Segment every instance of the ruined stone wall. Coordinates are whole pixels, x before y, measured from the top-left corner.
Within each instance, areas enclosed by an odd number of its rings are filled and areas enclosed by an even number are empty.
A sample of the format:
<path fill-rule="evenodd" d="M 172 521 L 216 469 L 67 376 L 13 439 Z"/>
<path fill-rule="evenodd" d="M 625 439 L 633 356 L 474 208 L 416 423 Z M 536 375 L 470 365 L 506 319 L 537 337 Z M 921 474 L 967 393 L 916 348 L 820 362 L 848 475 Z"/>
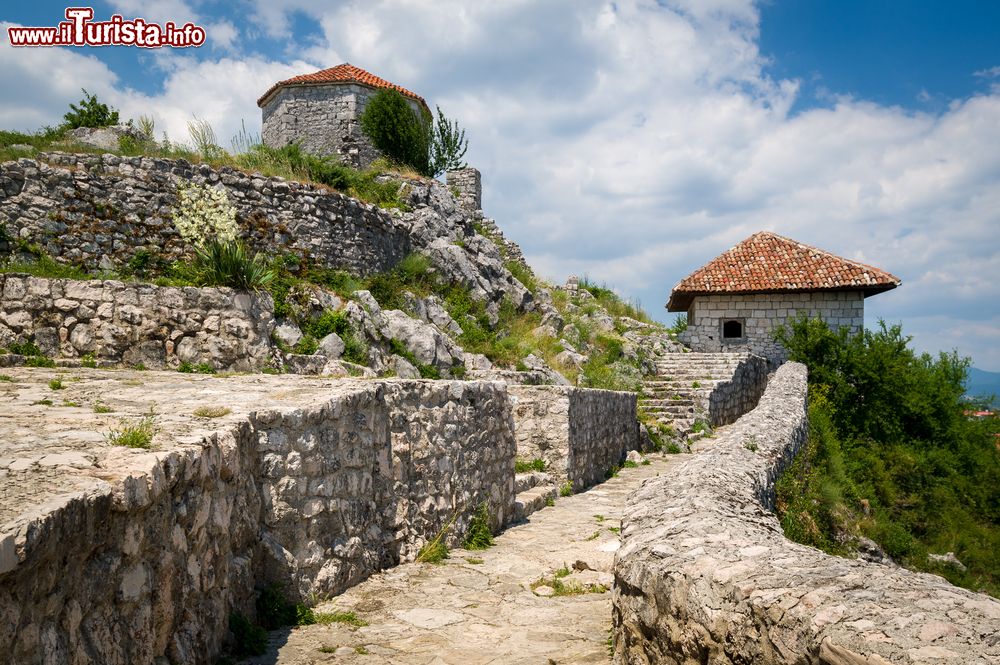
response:
<path fill-rule="evenodd" d="M 482 193 L 481 174 L 477 169 L 469 167 L 464 169 L 447 172 L 446 177 L 447 185 L 455 191 L 458 204 L 471 214 L 482 210 Z"/>
<path fill-rule="evenodd" d="M 300 598 L 336 594 L 361 581 L 374 572 L 413 559 L 424 544 L 447 526 L 447 544 L 460 545 L 476 506 L 485 502 L 497 530 L 513 516 L 513 474 L 515 447 L 509 404 L 503 385 L 483 382 L 387 382 L 372 384 L 320 410 L 286 414 L 258 413 L 255 423 L 262 460 L 262 490 L 264 510 L 264 546 L 268 552 L 269 580 L 292 580 Z"/>
<path fill-rule="evenodd" d="M 765 391 L 768 380 L 768 363 L 763 357 L 752 354 L 746 354 L 737 363 L 730 376 L 713 387 L 707 398 L 707 412 L 711 426 L 725 425 L 736 421 L 739 417 L 756 407 L 761 396 Z"/>
<path fill-rule="evenodd" d="M 515 442 L 505 388 L 499 383 L 446 381 L 338 382 L 321 386 L 288 377 L 245 377 L 246 389 L 258 391 L 273 403 L 296 398 L 287 406 L 248 412 L 214 435 L 184 435 L 191 411 L 179 417 L 173 404 L 162 405 L 164 427 L 175 429 L 170 441 L 160 439 L 152 452 L 95 444 L 87 450 L 104 464 L 76 452 L 63 452 L 0 468 L 5 483 L 28 473 L 51 480 L 50 468 L 62 466 L 66 492 L 34 507 L 8 507 L 18 518 L 0 523 L 0 642 L 0 665 L 58 665 L 93 662 L 126 665 L 153 665 L 157 658 L 198 665 L 214 662 L 227 635 L 231 611 L 253 618 L 256 588 L 275 583 L 292 599 L 338 592 L 382 568 L 412 559 L 421 546 L 448 526 L 447 542 L 454 546 L 464 539 L 472 513 L 485 501 L 498 529 L 512 515 Z M 190 410 L 191 389 L 173 372 L 164 380 Z M 239 389 L 214 380 L 210 393 L 216 401 Z M 147 389 L 156 390 L 157 372 L 142 373 Z M 238 405 L 241 397 L 229 395 L 229 402 Z M 87 436 L 70 430 L 65 436 Z"/>
<path fill-rule="evenodd" d="M 89 269 L 122 269 L 143 250 L 174 260 L 189 256 L 191 249 L 175 230 L 170 214 L 177 200 L 177 183 L 191 181 L 224 188 L 238 212 L 237 219 L 242 233 L 252 247 L 271 256 L 287 252 L 331 268 L 343 269 L 362 276 L 390 269 L 412 251 L 408 225 L 384 210 L 318 186 L 311 186 L 274 177 L 253 176 L 227 167 L 216 169 L 182 160 L 104 155 L 49 153 L 38 157 L 0 164 L 0 226 L 9 237 L 35 244 L 55 259 Z"/>
<path fill-rule="evenodd" d="M 682 338 L 693 350 L 703 352 L 726 352 L 749 351 L 767 358 L 773 367 L 787 359 L 787 351 L 772 339 L 773 330 L 804 314 L 810 317 L 820 317 L 835 329 L 845 326 L 855 333 L 863 329 L 864 297 L 862 291 L 820 291 L 803 293 L 701 295 L 695 297 L 688 314 L 688 328 Z M 722 325 L 725 320 L 737 320 L 742 324 L 744 337 L 736 339 L 723 339 Z"/>
<path fill-rule="evenodd" d="M 546 461 L 546 469 L 560 484 L 570 480 L 577 492 L 603 480 L 607 471 L 613 466 L 621 464 L 626 453 L 639 447 L 638 424 L 636 414 L 636 397 L 634 393 L 555 386 L 508 386 L 513 408 L 518 457 L 525 460 L 540 458 Z"/>
<path fill-rule="evenodd" d="M 623 521 L 623 544 L 616 554 L 613 605 L 614 662 L 624 664 L 711 662 L 718 663 L 861 665 L 937 662 L 990 663 L 1000 662 L 1000 600 L 951 586 L 940 577 L 862 561 L 839 558 L 786 540 L 773 512 L 774 483 L 806 438 L 806 368 L 798 363 L 786 363 L 775 373 L 757 408 L 740 419 L 712 445 L 671 474 L 648 482 L 629 498 Z"/>
<path fill-rule="evenodd" d="M 245 293 L 225 288 L 161 287 L 152 285 L 99 280 L 87 281 L 39 278 L 18 274 L 0 274 L 0 349 L 16 341 L 32 340 L 49 357 L 77 358 L 89 354 L 96 359 L 131 365 L 142 364 L 149 368 L 176 368 L 182 360 L 195 364 L 206 363 L 219 370 L 247 371 L 263 367 L 271 357 L 271 333 L 274 327 L 273 307 L 270 296 Z"/>

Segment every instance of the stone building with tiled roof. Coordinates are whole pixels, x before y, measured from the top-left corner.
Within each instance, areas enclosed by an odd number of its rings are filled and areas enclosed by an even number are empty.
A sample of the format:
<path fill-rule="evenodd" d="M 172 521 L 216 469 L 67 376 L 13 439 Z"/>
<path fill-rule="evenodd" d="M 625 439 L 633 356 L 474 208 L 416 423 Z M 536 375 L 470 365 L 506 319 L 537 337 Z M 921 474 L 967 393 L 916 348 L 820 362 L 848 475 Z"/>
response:
<path fill-rule="evenodd" d="M 880 269 L 843 258 L 770 232 L 760 232 L 751 236 L 692 273 L 674 287 L 667 305 L 668 312 L 687 312 L 688 326 L 684 339 L 693 350 L 707 352 L 748 350 L 766 357 L 773 365 L 785 360 L 785 351 L 771 338 L 775 328 L 802 314 L 821 318 L 834 328 L 845 326 L 857 333 L 864 325 L 864 298 L 894 288 L 900 284 L 899 278 Z"/>
<path fill-rule="evenodd" d="M 371 97 L 382 89 L 392 89 L 401 93 L 418 113 L 431 113 L 423 98 L 408 90 L 348 63 L 284 80 L 273 85 L 256 102 L 262 111 L 262 140 L 266 145 L 279 148 L 294 142 L 299 142 L 305 152 L 321 155 L 339 155 L 345 163 L 363 169 L 380 155 L 361 130 L 359 119 Z"/>

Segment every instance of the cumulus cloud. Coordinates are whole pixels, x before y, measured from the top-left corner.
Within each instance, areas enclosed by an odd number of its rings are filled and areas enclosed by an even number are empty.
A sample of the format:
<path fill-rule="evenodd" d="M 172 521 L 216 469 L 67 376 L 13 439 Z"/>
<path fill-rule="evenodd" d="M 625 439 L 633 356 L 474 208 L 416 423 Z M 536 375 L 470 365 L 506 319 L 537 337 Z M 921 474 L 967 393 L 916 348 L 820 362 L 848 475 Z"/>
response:
<path fill-rule="evenodd" d="M 234 134 L 242 117 L 259 128 L 255 98 L 278 79 L 348 61 L 414 90 L 461 122 L 470 137 L 469 162 L 483 170 L 485 208 L 519 242 L 542 273 L 559 281 L 572 272 L 605 280 L 667 320 L 662 307 L 673 285 L 691 271 L 756 230 L 768 229 L 892 271 L 903 279 L 903 287 L 868 300 L 869 324 L 879 317 L 901 321 L 922 349 L 957 348 L 986 369 L 1000 369 L 996 331 L 1000 286 L 997 231 L 1000 227 L 1000 154 L 991 148 L 1000 142 L 1000 89 L 955 101 L 935 114 L 879 105 L 833 90 L 825 107 L 792 113 L 800 83 L 772 78 L 758 49 L 759 12 L 751 0 L 651 0 L 472 3 L 458 1 L 350 0 L 334 5 L 316 0 L 255 0 L 249 25 L 233 25 L 234 30 L 260 32 L 298 45 L 290 31 L 295 17 L 306 15 L 321 35 L 289 50 L 298 60 L 171 55 L 157 61 L 164 71 L 163 91 L 148 97 L 123 89 L 112 72 L 92 58 L 52 51 L 45 55 L 0 52 L 0 83 L 16 83 L 35 70 L 30 58 L 79 67 L 62 82 L 38 81 L 0 107 L 0 122 L 37 127 L 30 114 L 53 115 L 84 81 L 134 115 L 155 110 L 160 126 L 181 137 L 192 113 L 212 122 L 221 138 Z"/>

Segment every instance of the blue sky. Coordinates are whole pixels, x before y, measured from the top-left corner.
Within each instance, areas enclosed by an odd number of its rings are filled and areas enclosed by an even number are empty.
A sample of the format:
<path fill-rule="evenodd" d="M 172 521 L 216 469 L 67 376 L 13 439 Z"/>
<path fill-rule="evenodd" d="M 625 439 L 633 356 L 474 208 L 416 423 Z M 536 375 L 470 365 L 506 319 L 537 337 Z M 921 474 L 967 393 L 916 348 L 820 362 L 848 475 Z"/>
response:
<path fill-rule="evenodd" d="M 472 3 L 455 0 L 245 0 L 240 2 L 114 0 L 94 5 L 99 19 L 114 12 L 160 21 L 194 20 L 208 29 L 208 43 L 198 50 L 142 52 L 136 49 L 13 49 L 0 40 L 0 127 L 26 129 L 56 123 L 83 86 L 120 108 L 126 118 L 150 113 L 174 141 L 186 139 L 186 123 L 193 115 L 211 122 L 224 145 L 244 121 L 256 131 L 261 119 L 254 100 L 276 80 L 348 61 L 416 91 L 464 125 L 471 142 L 468 160 L 484 172 L 484 205 L 543 275 L 559 282 L 572 272 L 605 281 L 665 321 L 671 318 L 662 308 L 672 286 L 691 271 L 757 230 L 771 230 L 893 272 L 903 279 L 903 287 L 867 300 L 866 321 L 900 321 L 922 351 L 957 349 L 984 369 L 1000 370 L 1000 59 L 1000 2 L 847 0 L 832 2 L 725 0 L 561 0 Z M 38 2 L 0 9 L 0 20 L 25 25 L 55 25 L 65 5 Z"/>

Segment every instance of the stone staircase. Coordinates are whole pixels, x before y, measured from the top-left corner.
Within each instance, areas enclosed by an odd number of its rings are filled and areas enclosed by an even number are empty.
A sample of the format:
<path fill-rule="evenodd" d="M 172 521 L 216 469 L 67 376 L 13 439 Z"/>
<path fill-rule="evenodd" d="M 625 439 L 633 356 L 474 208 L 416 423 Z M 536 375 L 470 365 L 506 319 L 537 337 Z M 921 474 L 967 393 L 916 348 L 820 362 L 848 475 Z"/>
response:
<path fill-rule="evenodd" d="M 677 438 L 689 445 L 706 435 L 706 431 L 712 424 L 709 409 L 712 393 L 720 383 L 731 381 L 740 365 L 747 360 L 749 353 L 663 353 L 656 359 L 657 375 L 643 382 L 643 388 L 639 400 L 639 408 L 658 422 L 672 427 Z M 704 428 L 694 432 L 696 422 L 702 422 Z"/>
<path fill-rule="evenodd" d="M 559 492 L 551 475 L 544 472 L 534 471 L 525 473 L 519 473 L 515 475 L 515 495 L 514 518 L 515 522 L 523 521 L 531 514 L 543 508 L 556 499 Z"/>

